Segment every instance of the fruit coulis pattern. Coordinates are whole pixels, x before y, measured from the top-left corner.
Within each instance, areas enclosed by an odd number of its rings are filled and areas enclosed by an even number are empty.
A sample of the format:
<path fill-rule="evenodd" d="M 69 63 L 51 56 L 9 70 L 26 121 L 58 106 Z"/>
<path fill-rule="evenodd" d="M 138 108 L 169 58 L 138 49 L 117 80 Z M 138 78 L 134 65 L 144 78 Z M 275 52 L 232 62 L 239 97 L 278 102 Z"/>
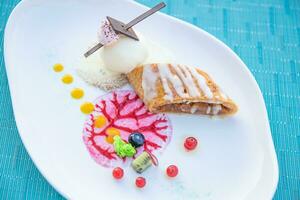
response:
<path fill-rule="evenodd" d="M 132 161 L 132 158 L 121 158 L 117 156 L 114 150 L 113 144 L 107 142 L 107 136 L 108 138 L 107 130 L 113 128 L 118 130 L 122 139 L 127 142 L 130 134 L 134 132 L 138 132 L 143 134 L 145 138 L 144 144 L 136 150 L 138 151 L 135 157 L 142 153 L 145 150 L 154 154 L 163 150 L 167 145 L 171 139 L 172 131 L 171 123 L 165 114 L 154 114 L 149 112 L 141 99 L 136 94 L 134 91 L 116 91 L 100 97 L 94 102 L 95 108 L 93 112 L 89 114 L 86 121 L 85 121 L 83 133 L 83 139 L 90 154 L 96 162 L 105 167 L 113 167 L 120 166 L 125 163 Z M 95 122 L 98 117 L 106 117 L 106 123 L 100 128 L 95 127 Z"/>

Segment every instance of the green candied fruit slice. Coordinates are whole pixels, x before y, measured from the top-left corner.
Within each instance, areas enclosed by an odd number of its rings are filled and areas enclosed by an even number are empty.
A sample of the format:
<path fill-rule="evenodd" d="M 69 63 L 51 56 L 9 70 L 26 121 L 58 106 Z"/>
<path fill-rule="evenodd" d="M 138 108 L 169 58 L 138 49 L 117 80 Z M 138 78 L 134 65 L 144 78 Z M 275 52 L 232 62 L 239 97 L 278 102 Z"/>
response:
<path fill-rule="evenodd" d="M 134 147 L 130 144 L 126 144 L 123 146 L 123 150 L 124 152 L 126 157 L 131 157 L 136 154 L 136 151 Z"/>
<path fill-rule="evenodd" d="M 120 136 L 116 135 L 113 139 L 114 139 L 113 146 L 114 144 L 114 149 L 118 156 L 122 158 L 127 157 L 131 157 L 136 154 L 136 151 L 134 147 L 130 144 L 123 141 Z"/>

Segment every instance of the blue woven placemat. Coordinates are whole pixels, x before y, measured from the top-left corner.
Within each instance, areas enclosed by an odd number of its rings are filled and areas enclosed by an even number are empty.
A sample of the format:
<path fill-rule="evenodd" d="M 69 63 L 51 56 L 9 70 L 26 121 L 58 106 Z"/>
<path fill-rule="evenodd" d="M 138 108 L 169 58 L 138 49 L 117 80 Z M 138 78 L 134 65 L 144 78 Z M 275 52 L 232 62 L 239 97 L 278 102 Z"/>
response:
<path fill-rule="evenodd" d="M 279 163 L 280 175 L 279 184 L 274 199 L 279 200 L 300 200 L 300 68 L 300 0 L 294 0 L 187 0 L 164 0 L 168 5 L 164 12 L 194 24 L 200 27 L 219 38 L 234 50 L 244 61 L 254 75 L 263 93 L 267 108 L 274 142 Z M 19 0 L 0 0 L 0 33 L 1 43 L 0 54 L 0 199 L 63 199 L 46 181 L 36 169 L 24 148 L 18 134 L 13 114 L 6 73 L 3 58 L 3 37 L 4 29 L 8 16 Z M 139 2 L 152 6 L 161 0 L 139 0 Z"/>

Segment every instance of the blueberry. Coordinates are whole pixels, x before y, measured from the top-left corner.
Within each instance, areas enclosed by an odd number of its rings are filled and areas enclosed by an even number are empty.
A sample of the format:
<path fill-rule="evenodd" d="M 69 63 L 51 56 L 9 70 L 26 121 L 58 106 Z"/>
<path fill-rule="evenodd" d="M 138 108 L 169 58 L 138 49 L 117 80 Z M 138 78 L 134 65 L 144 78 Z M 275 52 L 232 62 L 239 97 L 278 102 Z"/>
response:
<path fill-rule="evenodd" d="M 133 147 L 137 148 L 143 145 L 145 140 L 145 139 L 144 135 L 138 132 L 134 132 L 130 134 L 129 137 L 128 141 Z"/>

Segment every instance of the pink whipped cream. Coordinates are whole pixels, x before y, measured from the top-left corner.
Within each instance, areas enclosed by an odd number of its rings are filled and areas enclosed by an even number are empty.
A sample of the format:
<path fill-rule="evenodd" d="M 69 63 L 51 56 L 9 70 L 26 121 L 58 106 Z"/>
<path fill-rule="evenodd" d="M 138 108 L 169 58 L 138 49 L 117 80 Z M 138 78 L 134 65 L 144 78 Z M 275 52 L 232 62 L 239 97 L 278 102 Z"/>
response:
<path fill-rule="evenodd" d="M 108 20 L 104 20 L 102 23 L 101 27 L 99 31 L 99 42 L 103 44 L 104 45 L 108 45 L 118 40 L 119 38 L 118 34 L 116 34 L 109 22 Z"/>
<path fill-rule="evenodd" d="M 84 124 L 83 137 L 84 142 L 91 156 L 96 162 L 105 167 L 115 167 L 128 162 L 133 159 L 131 158 L 120 159 L 115 153 L 113 145 L 107 142 L 106 137 L 108 136 L 106 132 L 107 128 L 115 128 L 119 130 L 121 138 L 128 143 L 128 136 L 133 132 L 139 132 L 145 135 L 145 142 L 143 146 L 138 148 L 137 156 L 145 150 L 146 150 L 153 154 L 160 152 L 165 148 L 171 139 L 172 129 L 170 121 L 165 114 L 154 114 L 149 112 L 143 102 L 134 91 L 114 91 L 116 92 L 109 93 L 96 99 L 94 112 L 88 116 Z M 94 128 L 95 119 L 99 116 L 105 116 L 107 123 L 101 128 Z"/>

